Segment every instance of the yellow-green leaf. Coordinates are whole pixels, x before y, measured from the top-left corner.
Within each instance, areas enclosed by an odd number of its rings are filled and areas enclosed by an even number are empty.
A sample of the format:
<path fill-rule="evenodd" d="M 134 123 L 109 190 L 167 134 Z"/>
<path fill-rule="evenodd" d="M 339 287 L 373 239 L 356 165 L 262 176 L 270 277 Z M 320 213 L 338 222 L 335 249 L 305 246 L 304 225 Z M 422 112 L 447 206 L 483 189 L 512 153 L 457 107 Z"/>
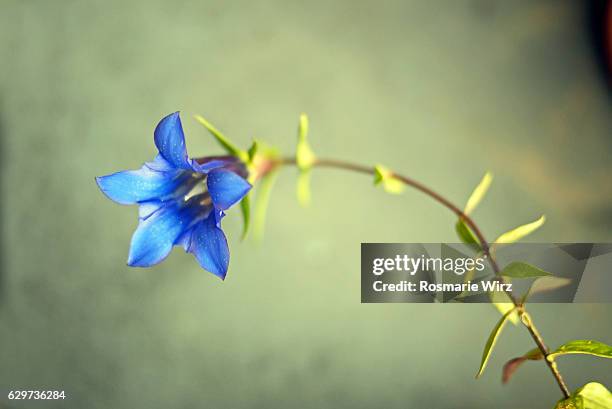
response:
<path fill-rule="evenodd" d="M 381 165 L 376 165 L 374 168 L 374 185 L 381 185 L 386 192 L 394 194 L 398 194 L 404 191 L 405 188 L 404 183 L 394 177 L 392 172 L 387 168 Z"/>
<path fill-rule="evenodd" d="M 490 334 L 485 346 L 482 357 L 478 373 L 477 372 L 476 378 L 479 378 L 482 374 L 484 370 L 491 355 L 493 349 L 511 313 L 514 312 L 514 308 L 503 315 Z"/>
<path fill-rule="evenodd" d="M 296 150 L 296 164 L 300 170 L 309 170 L 315 162 L 316 158 L 311 148 L 307 138 L 309 126 L 308 118 L 305 114 L 301 114 L 299 119 L 298 132 L 298 140 Z"/>
<path fill-rule="evenodd" d="M 534 281 L 529 288 L 522 298 L 521 303 L 525 303 L 529 297 L 533 294 L 547 291 L 551 291 L 562 287 L 567 285 L 571 283 L 572 279 L 550 276 L 546 276 L 544 277 L 540 277 L 535 280 Z"/>
<path fill-rule="evenodd" d="M 455 227 L 458 236 L 462 242 L 468 245 L 477 251 L 481 251 L 481 247 L 476 237 L 470 228 L 466 224 L 463 220 L 459 219 L 456 224 Z"/>
<path fill-rule="evenodd" d="M 491 184 L 493 177 L 490 172 L 486 172 L 479 184 L 476 187 L 469 198 L 466 204 L 464 211 L 465 214 L 468 215 L 474 210 L 483 199 Z"/>
<path fill-rule="evenodd" d="M 251 146 L 247 152 L 248 156 L 248 162 L 251 163 L 252 163 L 258 151 L 259 145 L 257 141 L 258 140 L 254 140 Z"/>
<path fill-rule="evenodd" d="M 515 307 L 514 303 L 512 302 L 507 294 L 503 292 L 489 292 L 489 297 L 492 303 L 497 310 L 503 315 L 504 315 L 510 311 L 512 311 L 509 317 L 509 319 L 513 325 L 518 325 L 520 321 L 517 311 L 513 311 Z"/>
<path fill-rule="evenodd" d="M 612 393 L 604 386 L 596 382 L 592 382 L 585 385 L 574 392 L 570 398 L 559 401 L 555 407 L 555 409 L 612 409 Z"/>
<path fill-rule="evenodd" d="M 258 188 L 255 200 L 254 207 L 253 233 L 256 240 L 261 240 L 263 236 L 268 205 L 272 189 L 274 185 L 278 174 L 277 169 L 267 174 L 262 178 Z"/>
<path fill-rule="evenodd" d="M 503 269 L 500 275 L 507 277 L 516 278 L 530 278 L 537 277 L 552 276 L 552 274 L 537 267 L 523 262 L 512 262 Z"/>
<path fill-rule="evenodd" d="M 496 244 L 507 244 L 515 242 L 530 234 L 536 230 L 543 225 L 546 219 L 544 215 L 538 219 L 533 222 L 520 226 L 501 235 L 493 242 Z"/>
<path fill-rule="evenodd" d="M 306 207 L 310 204 L 311 199 L 310 180 L 310 170 L 306 170 L 300 172 L 298 176 L 296 193 L 297 193 L 298 202 L 303 206 Z"/>
<path fill-rule="evenodd" d="M 249 192 L 240 202 L 241 211 L 243 219 L 243 224 L 242 239 L 245 239 L 248 233 L 250 224 L 250 197 L 251 193 Z"/>
<path fill-rule="evenodd" d="M 606 358 L 612 358 L 612 347 L 602 342 L 591 340 L 575 340 L 564 344 L 559 347 L 547 356 L 547 359 L 551 361 L 562 355 L 573 354 L 586 354 Z"/>
<path fill-rule="evenodd" d="M 246 163 L 248 161 L 249 157 L 248 153 L 238 148 L 222 133 L 207 120 L 203 117 L 199 115 L 195 115 L 194 118 L 202 125 L 206 128 L 217 141 L 226 151 L 228 153 L 239 158 Z"/>

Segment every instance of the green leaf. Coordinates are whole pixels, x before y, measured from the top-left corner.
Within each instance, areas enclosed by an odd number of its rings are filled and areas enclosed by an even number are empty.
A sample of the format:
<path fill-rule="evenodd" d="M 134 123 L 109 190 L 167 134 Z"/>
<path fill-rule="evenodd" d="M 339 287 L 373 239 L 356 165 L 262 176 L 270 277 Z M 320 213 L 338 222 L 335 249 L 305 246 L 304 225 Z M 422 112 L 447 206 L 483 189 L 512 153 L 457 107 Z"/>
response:
<path fill-rule="evenodd" d="M 394 194 L 398 194 L 404 191 L 405 188 L 404 183 L 394 177 L 392 172 L 387 168 L 381 165 L 376 165 L 374 168 L 374 185 L 382 185 L 383 189 L 388 193 Z"/>
<path fill-rule="evenodd" d="M 258 151 L 259 145 L 257 141 L 258 140 L 254 140 L 251 146 L 247 152 L 248 156 L 248 163 L 252 163 Z"/>
<path fill-rule="evenodd" d="M 265 221 L 271 192 L 277 178 L 278 172 L 279 171 L 275 170 L 268 173 L 262 178 L 257 191 L 254 206 L 254 225 L 253 232 L 255 240 L 262 240 L 265 226 Z"/>
<path fill-rule="evenodd" d="M 515 242 L 530 234 L 537 229 L 543 225 L 546 219 L 544 215 L 540 217 L 540 218 L 533 222 L 520 226 L 501 235 L 493 242 L 496 244 L 507 244 Z"/>
<path fill-rule="evenodd" d="M 482 356 L 480 367 L 478 372 L 475 378 L 479 378 L 482 374 L 491 355 L 493 349 L 498 339 L 501 332 L 507 321 L 511 313 L 514 312 L 514 308 L 504 314 L 496 325 L 493 329 L 486 343 Z"/>
<path fill-rule="evenodd" d="M 202 125 L 206 128 L 217 141 L 226 151 L 228 153 L 241 159 L 242 161 L 247 162 L 249 158 L 248 153 L 239 149 L 223 134 L 208 121 L 203 117 L 199 115 L 195 115 L 194 118 Z"/>
<path fill-rule="evenodd" d="M 562 287 L 568 285 L 573 281 L 571 279 L 552 276 L 547 276 L 543 277 L 539 277 L 532 283 L 527 291 L 523 296 L 520 303 L 525 303 L 529 297 L 533 294 L 547 291 L 551 291 Z"/>
<path fill-rule="evenodd" d="M 539 268 L 524 262 L 512 262 L 503 269 L 500 275 L 507 277 L 516 278 L 528 278 L 537 277 L 552 276 L 552 274 Z"/>
<path fill-rule="evenodd" d="M 455 227 L 457 234 L 463 243 L 468 245 L 476 251 L 480 251 L 481 247 L 476 237 L 470 228 L 466 224 L 463 220 L 459 219 L 456 224 Z"/>
<path fill-rule="evenodd" d="M 515 305 L 514 304 L 506 293 L 502 292 L 489 292 L 489 297 L 491 300 L 491 302 L 498 311 L 503 315 L 515 309 Z M 509 319 L 514 326 L 518 325 L 520 321 L 518 314 L 515 310 L 510 314 Z"/>
<path fill-rule="evenodd" d="M 586 354 L 606 358 L 612 358 L 612 347 L 602 342 L 591 340 L 575 340 L 564 344 L 548 355 L 547 358 L 550 362 L 562 355 L 573 354 Z"/>
<path fill-rule="evenodd" d="M 299 119 L 298 132 L 298 141 L 296 149 L 296 164 L 300 170 L 309 170 L 315 162 L 316 158 L 310 146 L 307 138 L 308 134 L 309 125 L 308 118 L 305 114 L 301 114 Z"/>
<path fill-rule="evenodd" d="M 483 199 L 491 184 L 493 177 L 490 172 L 486 172 L 482 179 L 472 193 L 467 202 L 464 211 L 465 214 L 468 215 L 474 210 Z"/>
<path fill-rule="evenodd" d="M 530 360 L 539 360 L 543 359 L 543 355 L 541 351 L 537 348 L 531 350 L 525 354 L 519 357 L 510 360 L 504 365 L 502 373 L 502 383 L 504 384 L 508 382 L 512 376 L 516 371 L 525 361 Z"/>
<path fill-rule="evenodd" d="M 570 398 L 559 401 L 555 407 L 555 409 L 612 409 L 612 393 L 610 393 L 604 385 L 594 382 L 592 382 L 585 385 L 574 392 Z"/>
<path fill-rule="evenodd" d="M 248 233 L 250 224 L 250 197 L 251 193 L 249 192 L 240 202 L 241 211 L 243 219 L 243 226 L 242 239 L 245 239 Z"/>
<path fill-rule="evenodd" d="M 310 171 L 306 170 L 299 173 L 297 183 L 297 188 L 296 190 L 298 201 L 303 207 L 308 207 L 311 201 L 310 176 Z"/>

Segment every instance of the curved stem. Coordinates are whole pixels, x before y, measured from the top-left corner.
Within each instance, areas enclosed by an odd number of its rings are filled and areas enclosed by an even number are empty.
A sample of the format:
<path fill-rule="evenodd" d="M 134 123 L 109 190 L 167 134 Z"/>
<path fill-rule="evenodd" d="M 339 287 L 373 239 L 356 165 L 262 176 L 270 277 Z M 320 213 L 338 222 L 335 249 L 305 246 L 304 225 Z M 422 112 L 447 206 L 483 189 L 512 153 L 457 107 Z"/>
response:
<path fill-rule="evenodd" d="M 466 223 L 476 236 L 483 251 L 496 275 L 500 274 L 500 268 L 491 253 L 489 244 L 484 235 L 476 223 L 458 207 L 443 196 L 432 189 L 413 179 L 398 173 L 393 172 L 392 176 L 406 185 L 412 187 L 428 196 L 444 206 L 451 211 Z M 511 293 L 506 292 L 517 310 L 522 322 L 528 331 L 538 348 L 544 356 L 544 360 L 549 368 L 565 398 L 569 398 L 570 394 L 569 390 L 562 376 L 558 370 L 554 362 L 549 361 L 547 358 L 549 351 L 543 339 L 527 313 L 523 304 L 518 301 Z M 374 167 L 333 159 L 316 159 L 312 167 L 326 167 L 340 169 L 370 175 L 374 175 L 375 171 Z M 296 159 L 292 157 L 290 158 L 283 158 L 278 161 L 278 165 L 296 165 Z"/>

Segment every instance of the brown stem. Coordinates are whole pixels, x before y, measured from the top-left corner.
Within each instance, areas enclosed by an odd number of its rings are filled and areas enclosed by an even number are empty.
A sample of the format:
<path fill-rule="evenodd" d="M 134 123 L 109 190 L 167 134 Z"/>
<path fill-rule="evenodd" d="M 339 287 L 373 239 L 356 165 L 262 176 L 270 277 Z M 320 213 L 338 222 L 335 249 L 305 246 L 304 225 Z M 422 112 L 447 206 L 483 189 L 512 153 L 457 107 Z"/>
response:
<path fill-rule="evenodd" d="M 491 253 L 489 244 L 482 232 L 475 222 L 458 207 L 443 196 L 430 188 L 411 178 L 394 172 L 392 176 L 396 179 L 422 192 L 447 208 L 464 221 L 475 234 L 483 251 L 496 275 L 500 274 L 500 268 Z M 547 364 L 565 398 L 569 398 L 570 394 L 567 386 L 555 363 L 546 359 L 549 353 L 549 351 L 541 336 L 524 307 L 511 293 L 507 293 L 518 312 L 522 322 L 527 329 L 535 343 L 545 358 L 544 360 Z M 374 175 L 376 170 L 372 167 L 334 159 L 316 159 L 312 166 L 315 167 L 327 167 L 346 170 L 364 174 Z M 281 158 L 278 163 L 280 165 L 296 165 L 296 158 Z"/>

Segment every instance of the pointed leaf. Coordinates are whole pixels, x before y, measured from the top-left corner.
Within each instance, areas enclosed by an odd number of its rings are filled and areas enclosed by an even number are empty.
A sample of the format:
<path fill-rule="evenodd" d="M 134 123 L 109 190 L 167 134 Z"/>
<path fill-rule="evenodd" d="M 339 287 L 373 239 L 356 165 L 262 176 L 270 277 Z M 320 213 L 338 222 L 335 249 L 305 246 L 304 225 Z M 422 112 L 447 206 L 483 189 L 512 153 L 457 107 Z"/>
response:
<path fill-rule="evenodd" d="M 512 262 L 507 266 L 503 269 L 500 275 L 507 277 L 516 278 L 528 278 L 537 277 L 552 276 L 552 274 L 530 264 L 522 262 Z"/>
<path fill-rule="evenodd" d="M 512 376 L 516 371 L 522 364 L 524 362 L 528 360 L 539 360 L 543 359 L 543 355 L 539 349 L 535 348 L 522 356 L 512 359 L 505 364 L 503 368 L 502 375 L 502 383 L 505 384 L 509 381 Z"/>
<path fill-rule="evenodd" d="M 310 170 L 306 171 L 299 172 L 297 183 L 297 188 L 296 190 L 298 201 L 303 207 L 307 207 L 310 203 L 311 199 L 310 180 Z"/>
<path fill-rule="evenodd" d="M 261 180 L 258 189 L 254 204 L 254 221 L 253 219 L 254 226 L 253 231 L 255 240 L 261 240 L 263 236 L 268 205 L 272 189 L 277 178 L 278 171 L 272 171 L 264 176 Z"/>
<path fill-rule="evenodd" d="M 217 141 L 226 151 L 228 153 L 237 157 L 246 162 L 248 161 L 248 153 L 239 149 L 222 133 L 203 117 L 199 115 L 195 115 L 194 118 L 202 125 L 206 128 Z"/>
<path fill-rule="evenodd" d="M 309 129 L 309 121 L 308 116 L 304 113 L 302 113 L 299 118 L 298 131 L 298 136 L 299 140 L 304 140 L 307 138 Z"/>
<path fill-rule="evenodd" d="M 604 386 L 596 382 L 592 382 L 585 385 L 572 394 L 570 398 L 558 402 L 554 409 L 608 409 L 612 408 L 612 393 Z"/>
<path fill-rule="evenodd" d="M 309 125 L 308 124 L 308 117 L 304 114 L 302 114 L 299 119 L 298 134 L 298 141 L 296 149 L 296 164 L 300 170 L 306 170 L 310 169 L 315 162 L 316 158 L 310 146 L 307 138 Z"/>
<path fill-rule="evenodd" d="M 533 222 L 520 226 L 501 235 L 493 242 L 496 244 L 507 244 L 515 242 L 530 234 L 537 229 L 543 225 L 546 219 L 544 215 L 540 217 L 540 218 Z"/>
<path fill-rule="evenodd" d="M 466 224 L 463 220 L 459 219 L 456 224 L 455 227 L 457 234 L 461 241 L 477 251 L 481 251 L 481 247 L 476 237 L 470 228 Z"/>
<path fill-rule="evenodd" d="M 478 372 L 475 378 L 479 378 L 482 374 L 484 370 L 491 355 L 493 349 L 508 319 L 511 313 L 514 312 L 514 308 L 505 314 L 504 314 L 496 325 L 493 329 L 486 343 L 482 356 L 480 367 Z"/>
<path fill-rule="evenodd" d="M 498 311 L 503 315 L 510 311 L 514 310 L 515 306 L 510 299 L 506 293 L 502 292 L 489 292 L 489 297 L 491 300 L 491 302 Z M 509 319 L 515 326 L 519 324 L 520 320 L 517 312 L 515 311 L 510 314 Z"/>
<path fill-rule="evenodd" d="M 586 354 L 606 358 L 612 358 L 612 347 L 602 342 L 591 340 L 573 340 L 559 347 L 547 356 L 548 361 L 552 361 L 561 355 L 574 354 Z"/>
<path fill-rule="evenodd" d="M 249 192 L 240 202 L 241 211 L 243 219 L 243 223 L 242 240 L 246 239 L 249 230 L 251 217 L 250 202 L 250 197 L 251 193 Z"/>
<path fill-rule="evenodd" d="M 472 193 L 466 204 L 464 211 L 465 214 L 468 215 L 474 210 L 483 199 L 491 184 L 493 178 L 491 172 L 486 172 L 482 179 Z"/>
<path fill-rule="evenodd" d="M 254 159 L 259 147 L 257 140 L 254 140 L 251 146 L 247 152 L 248 156 L 248 162 L 249 164 L 253 162 Z"/>
<path fill-rule="evenodd" d="M 524 304 L 531 295 L 534 294 L 554 290 L 570 284 L 572 281 L 571 279 L 552 276 L 538 277 L 531 285 L 527 291 L 523 296 L 520 303 Z"/>

